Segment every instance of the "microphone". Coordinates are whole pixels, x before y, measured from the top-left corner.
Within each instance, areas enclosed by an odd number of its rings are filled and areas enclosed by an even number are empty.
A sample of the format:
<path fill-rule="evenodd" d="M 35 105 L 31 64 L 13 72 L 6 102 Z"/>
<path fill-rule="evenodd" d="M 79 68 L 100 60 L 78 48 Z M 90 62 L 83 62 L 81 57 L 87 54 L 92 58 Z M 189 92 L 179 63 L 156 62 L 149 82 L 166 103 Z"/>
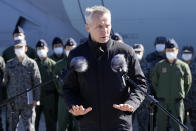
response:
<path fill-rule="evenodd" d="M 111 67 L 114 72 L 116 72 L 119 78 L 121 85 L 123 88 L 126 87 L 126 83 L 125 80 L 124 75 L 128 70 L 128 66 L 125 58 L 123 54 L 118 54 L 114 56 L 111 61 Z"/>
<path fill-rule="evenodd" d="M 71 60 L 70 65 L 70 69 L 74 71 L 79 72 L 81 73 L 86 71 L 88 68 L 88 63 L 85 57 L 81 56 L 77 56 L 79 57 L 75 57 Z M 67 69 L 63 68 L 61 72 L 56 75 L 56 78 L 61 82 L 63 82 L 66 75 L 68 71 Z"/>
<path fill-rule="evenodd" d="M 70 68 L 75 71 L 77 72 L 81 72 L 79 73 L 84 72 L 88 69 L 88 63 L 85 57 L 81 56 L 77 56 L 79 57 L 75 57 L 71 60 L 70 64 Z"/>

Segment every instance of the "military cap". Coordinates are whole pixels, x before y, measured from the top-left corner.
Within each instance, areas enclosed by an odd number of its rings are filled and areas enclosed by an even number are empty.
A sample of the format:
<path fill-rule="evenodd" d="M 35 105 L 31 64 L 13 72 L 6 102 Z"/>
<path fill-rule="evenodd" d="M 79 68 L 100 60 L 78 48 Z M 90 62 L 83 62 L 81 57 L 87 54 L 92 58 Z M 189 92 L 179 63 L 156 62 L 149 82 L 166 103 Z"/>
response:
<path fill-rule="evenodd" d="M 16 27 L 14 30 L 13 34 L 23 33 L 24 35 L 24 30 L 21 28 L 23 27 L 17 26 Z"/>
<path fill-rule="evenodd" d="M 65 46 L 77 46 L 77 45 L 76 41 L 72 38 L 68 38 L 68 39 L 65 44 Z"/>
<path fill-rule="evenodd" d="M 37 48 L 38 47 L 42 47 L 47 46 L 48 48 L 48 46 L 45 40 L 41 39 L 37 42 L 36 47 Z"/>
<path fill-rule="evenodd" d="M 26 45 L 26 40 L 22 39 L 20 40 L 15 40 L 14 42 L 14 46 L 26 46 L 27 44 Z"/>
<path fill-rule="evenodd" d="M 160 43 L 166 43 L 167 42 L 167 38 L 163 36 L 158 36 L 157 38 L 156 36 L 155 43 L 155 44 Z"/>
<path fill-rule="evenodd" d="M 53 39 L 52 46 L 56 44 L 62 44 L 63 46 L 63 42 L 61 38 L 57 37 L 56 37 Z"/>
<path fill-rule="evenodd" d="M 186 53 L 184 52 L 189 53 L 193 53 L 194 51 L 193 47 L 191 46 L 184 46 L 182 50 L 182 52 L 183 52 Z"/>
<path fill-rule="evenodd" d="M 178 45 L 174 39 L 172 38 L 173 39 L 169 39 L 167 43 L 166 41 L 166 48 L 178 48 Z"/>
<path fill-rule="evenodd" d="M 144 48 L 142 44 L 134 44 L 133 47 L 134 50 L 137 51 L 144 51 Z"/>

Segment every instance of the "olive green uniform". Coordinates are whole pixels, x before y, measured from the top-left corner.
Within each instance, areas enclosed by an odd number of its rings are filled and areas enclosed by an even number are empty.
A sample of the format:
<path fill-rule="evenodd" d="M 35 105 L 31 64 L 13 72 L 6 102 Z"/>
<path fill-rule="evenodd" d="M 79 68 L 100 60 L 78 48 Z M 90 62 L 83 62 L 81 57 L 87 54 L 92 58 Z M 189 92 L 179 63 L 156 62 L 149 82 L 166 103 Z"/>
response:
<path fill-rule="evenodd" d="M 46 123 L 46 130 L 49 131 L 54 131 L 56 130 L 57 114 L 57 108 L 58 96 L 55 85 L 54 80 L 53 81 L 47 85 L 42 87 L 41 86 L 40 104 L 41 105 L 36 108 L 36 119 L 35 126 L 37 131 L 39 127 L 39 122 L 42 111 L 43 111 Z M 53 79 L 53 70 L 55 66 L 56 62 L 49 58 L 46 58 L 46 59 L 42 61 L 38 58 L 35 59 L 38 65 L 41 75 L 42 81 L 43 83 Z"/>
<path fill-rule="evenodd" d="M 56 62 L 64 58 L 65 57 L 67 57 L 63 54 L 59 57 L 58 57 L 54 54 L 53 54 L 48 58 L 50 58 Z"/>
<path fill-rule="evenodd" d="M 62 86 L 63 88 L 63 83 L 62 83 L 58 81 L 56 81 L 57 89 L 59 97 L 58 100 L 58 131 L 67 131 L 65 130 L 72 131 L 78 131 L 78 126 L 76 121 L 68 111 L 65 104 L 63 96 L 63 91 Z M 54 75 L 56 75 L 62 71 L 64 69 L 66 69 L 67 63 L 67 59 L 65 56 L 63 59 L 57 62 L 54 70 Z"/>
<path fill-rule="evenodd" d="M 178 59 L 172 64 L 171 64 L 166 60 L 162 60 L 156 64 L 154 70 L 153 68 L 152 77 L 152 84 L 155 91 L 157 95 L 157 99 L 159 100 L 161 105 L 163 106 L 176 117 L 179 121 L 183 123 L 184 117 L 184 104 L 183 100 L 187 94 L 191 86 L 192 78 L 190 70 L 188 65 L 180 60 Z M 167 130 L 168 118 L 161 110 L 158 110 L 157 117 L 157 130 L 160 131 L 165 131 Z M 178 125 L 172 120 L 172 124 L 175 131 L 183 131 L 182 126 Z"/>

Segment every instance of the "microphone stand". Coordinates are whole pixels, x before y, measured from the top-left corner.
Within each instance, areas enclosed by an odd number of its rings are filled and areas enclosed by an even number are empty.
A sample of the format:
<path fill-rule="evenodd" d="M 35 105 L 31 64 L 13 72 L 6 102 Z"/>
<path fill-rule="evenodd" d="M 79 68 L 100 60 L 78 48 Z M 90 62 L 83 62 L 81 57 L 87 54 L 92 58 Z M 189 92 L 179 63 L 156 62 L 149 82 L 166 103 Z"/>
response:
<path fill-rule="evenodd" d="M 25 94 L 30 91 L 36 88 L 38 88 L 44 86 L 48 84 L 54 80 L 57 78 L 53 79 L 52 79 L 45 82 L 37 85 L 22 92 L 4 101 L 0 103 L 0 108 L 4 107 L 5 106 L 10 103 L 18 97 L 24 94 Z"/>
<path fill-rule="evenodd" d="M 150 108 L 153 108 L 155 104 L 159 109 L 160 109 L 167 115 L 172 119 L 178 124 L 183 127 L 186 131 L 188 131 L 188 127 L 182 123 L 176 118 L 161 105 L 158 100 L 155 99 L 154 96 L 150 95 L 146 92 L 133 81 L 127 74 L 120 72 L 125 79 L 126 80 L 131 83 L 134 87 L 138 88 L 141 92 L 142 91 L 151 103 L 153 106 Z M 153 124 L 152 127 L 150 130 L 151 131 L 153 131 Z M 153 113 L 154 109 L 153 111 L 152 109 L 150 113 Z M 152 119 L 151 121 L 153 121 Z"/>

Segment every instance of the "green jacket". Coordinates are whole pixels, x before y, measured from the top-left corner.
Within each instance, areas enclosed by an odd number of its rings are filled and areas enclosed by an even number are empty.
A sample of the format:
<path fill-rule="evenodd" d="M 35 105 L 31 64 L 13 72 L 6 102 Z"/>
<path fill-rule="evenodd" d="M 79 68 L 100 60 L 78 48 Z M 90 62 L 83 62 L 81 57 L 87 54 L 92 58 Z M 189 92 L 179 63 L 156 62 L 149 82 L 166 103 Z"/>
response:
<path fill-rule="evenodd" d="M 61 72 L 63 68 L 66 69 L 67 69 L 67 59 L 65 56 L 63 59 L 57 62 L 55 68 L 54 69 L 54 73 L 53 71 L 54 75 L 56 75 Z M 57 90 L 60 96 L 61 95 L 62 96 L 63 95 L 63 91 L 62 86 L 63 88 L 63 83 L 57 80 L 55 81 L 57 89 Z"/>
<path fill-rule="evenodd" d="M 3 51 L 2 56 L 4 59 L 7 64 L 7 61 L 11 59 L 16 57 L 14 50 L 14 46 L 11 46 L 9 47 Z M 27 45 L 28 49 L 26 53 L 27 55 L 27 56 L 33 59 L 35 59 L 37 57 L 36 53 L 34 49 L 28 46 Z"/>
<path fill-rule="evenodd" d="M 182 98 L 184 99 L 188 92 L 191 86 L 192 80 L 192 78 L 190 70 L 188 65 L 182 61 L 178 59 L 172 64 L 169 63 L 168 60 L 165 59 L 158 62 L 153 70 L 152 75 L 152 83 L 153 87 L 156 92 L 158 98 L 163 98 L 167 101 L 173 101 L 177 99 Z"/>
<path fill-rule="evenodd" d="M 64 54 L 59 57 L 58 57 L 54 54 L 53 54 L 48 58 L 50 58 L 56 62 L 64 58 L 66 56 Z"/>
<path fill-rule="evenodd" d="M 35 59 L 35 60 L 37 63 L 40 71 L 41 77 L 43 83 L 49 81 L 47 80 L 51 80 L 54 79 L 53 74 L 53 71 L 56 64 L 56 62 L 49 58 L 46 58 L 46 59 L 42 61 L 38 58 Z M 49 94 L 55 94 L 56 92 L 56 86 L 54 82 L 54 80 L 52 82 L 42 87 L 41 88 L 40 102 L 42 103 L 45 102 L 43 103 L 48 102 L 44 100 L 45 96 L 47 96 Z"/>

